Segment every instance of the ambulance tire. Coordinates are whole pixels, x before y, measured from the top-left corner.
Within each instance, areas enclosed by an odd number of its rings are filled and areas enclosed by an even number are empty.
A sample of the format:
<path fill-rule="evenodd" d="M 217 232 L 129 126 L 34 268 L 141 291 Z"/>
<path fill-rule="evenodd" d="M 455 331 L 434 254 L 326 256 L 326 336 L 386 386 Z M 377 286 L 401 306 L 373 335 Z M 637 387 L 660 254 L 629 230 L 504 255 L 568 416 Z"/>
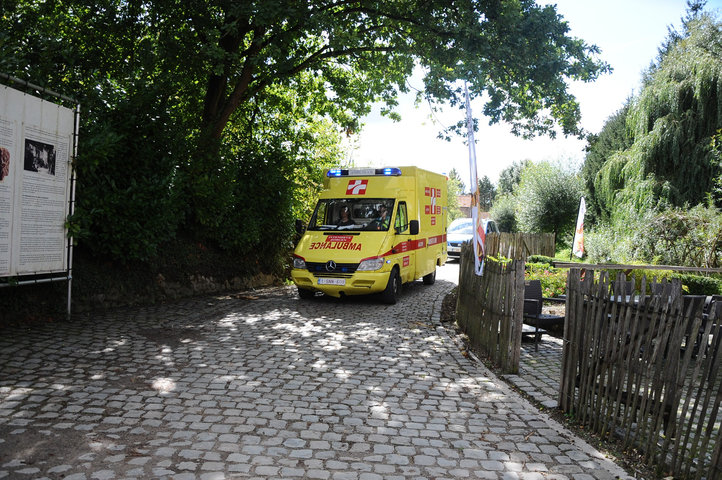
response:
<path fill-rule="evenodd" d="M 391 305 L 396 304 L 401 292 L 402 282 L 398 269 L 394 268 L 391 273 L 387 284 L 386 288 L 382 294 L 382 298 L 385 303 Z"/>
<path fill-rule="evenodd" d="M 433 285 L 435 282 L 436 270 L 434 270 L 434 271 L 424 276 L 423 277 L 423 284 L 426 285 Z"/>
<path fill-rule="evenodd" d="M 315 296 L 315 291 L 301 288 L 298 288 L 298 294 L 300 298 L 301 299 L 306 300 L 313 299 Z"/>

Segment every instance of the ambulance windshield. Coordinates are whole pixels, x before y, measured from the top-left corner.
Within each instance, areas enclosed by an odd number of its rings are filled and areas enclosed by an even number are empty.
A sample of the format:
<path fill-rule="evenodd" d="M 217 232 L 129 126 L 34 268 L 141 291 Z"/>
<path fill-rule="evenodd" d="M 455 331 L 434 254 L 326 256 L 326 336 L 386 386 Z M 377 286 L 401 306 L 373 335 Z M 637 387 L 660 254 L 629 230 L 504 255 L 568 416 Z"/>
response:
<path fill-rule="evenodd" d="M 308 231 L 331 230 L 351 231 L 358 230 L 387 231 L 391 223 L 394 204 L 394 199 L 365 198 L 361 199 L 320 199 L 308 227 Z"/>

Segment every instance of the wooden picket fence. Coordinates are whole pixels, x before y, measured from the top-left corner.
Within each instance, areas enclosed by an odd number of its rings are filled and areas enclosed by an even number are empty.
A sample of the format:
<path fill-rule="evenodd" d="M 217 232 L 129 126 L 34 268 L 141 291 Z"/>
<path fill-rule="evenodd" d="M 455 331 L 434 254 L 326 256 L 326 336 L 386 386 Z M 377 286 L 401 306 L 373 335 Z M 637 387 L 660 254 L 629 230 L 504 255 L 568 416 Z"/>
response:
<path fill-rule="evenodd" d="M 555 255 L 555 238 L 553 233 L 536 234 L 522 233 L 494 233 L 486 235 L 486 241 L 485 246 L 487 255 L 498 258 L 501 256 L 507 258 L 517 260 L 526 260 L 529 255 L 542 255 L 552 257 Z"/>
<path fill-rule="evenodd" d="M 521 336 L 524 289 L 524 261 L 513 261 L 505 263 L 487 259 L 485 263 L 483 277 L 475 275 L 474 251 L 470 245 L 464 245 L 461 253 L 459 282 L 456 313 L 456 321 L 463 332 L 468 336 L 473 348 L 490 359 L 506 373 L 518 373 L 521 347 Z"/>
<path fill-rule="evenodd" d="M 722 305 L 711 298 L 682 297 L 680 282 L 647 284 L 646 277 L 638 287 L 621 276 L 612 282 L 604 271 L 595 280 L 593 270 L 570 269 L 567 285 L 567 300 L 559 403 L 562 410 L 572 414 L 579 423 L 604 436 L 614 436 L 627 448 L 637 448 L 646 463 L 656 466 L 660 474 L 671 475 L 675 478 L 704 479 L 722 479 L 720 429 L 722 394 L 720 341 L 722 337 L 718 320 Z"/>

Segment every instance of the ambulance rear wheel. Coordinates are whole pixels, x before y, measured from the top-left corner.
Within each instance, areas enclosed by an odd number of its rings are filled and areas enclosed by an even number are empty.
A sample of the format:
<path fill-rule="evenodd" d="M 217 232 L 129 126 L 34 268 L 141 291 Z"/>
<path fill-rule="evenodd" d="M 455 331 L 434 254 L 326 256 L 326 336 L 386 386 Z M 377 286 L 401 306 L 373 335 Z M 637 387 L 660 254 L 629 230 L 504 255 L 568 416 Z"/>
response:
<path fill-rule="evenodd" d="M 305 300 L 312 299 L 315 297 L 315 291 L 301 288 L 298 288 L 298 294 L 300 298 Z"/>
<path fill-rule="evenodd" d="M 435 282 L 436 270 L 434 270 L 434 271 L 424 276 L 423 277 L 423 284 L 428 285 L 433 285 Z"/>
<path fill-rule="evenodd" d="M 398 270 L 395 269 L 391 272 L 386 288 L 382 294 L 382 298 L 384 303 L 392 305 L 397 303 L 398 297 L 400 296 L 402 283 Z"/>

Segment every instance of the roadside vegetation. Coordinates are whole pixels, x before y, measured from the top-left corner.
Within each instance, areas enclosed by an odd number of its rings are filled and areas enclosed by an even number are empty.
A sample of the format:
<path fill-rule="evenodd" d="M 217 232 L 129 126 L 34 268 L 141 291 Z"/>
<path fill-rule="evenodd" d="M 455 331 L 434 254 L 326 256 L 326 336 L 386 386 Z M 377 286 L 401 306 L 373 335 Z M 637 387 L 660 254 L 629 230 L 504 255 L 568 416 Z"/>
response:
<path fill-rule="evenodd" d="M 126 282 L 115 296 L 132 298 L 138 290 L 145 292 L 162 278 L 183 282 L 216 266 L 220 282 L 264 273 L 284 278 L 294 238 L 294 219 L 307 220 L 327 167 L 346 164 L 344 141 L 362 129 L 360 121 L 374 102 L 385 102 L 384 114 L 397 119 L 395 94 L 411 89 L 407 81 L 416 68 L 424 74 L 418 97 L 433 109 L 450 106 L 463 109 L 463 82 L 467 82 L 472 97 L 485 98 L 485 116 L 491 124 L 503 121 L 519 136 L 581 135 L 579 106 L 566 87 L 570 80 L 592 81 L 609 70 L 595 47 L 569 35 L 569 27 L 551 6 L 539 6 L 531 1 L 493 3 L 465 0 L 451 9 L 446 1 L 360 2 L 356 4 L 284 1 L 153 3 L 106 1 L 98 3 L 10 0 L 0 17 L 1 72 L 77 99 L 81 103 L 76 212 L 67 222 L 78 247 L 74 275 L 78 297 L 99 297 L 107 287 L 92 272 L 109 272 L 113 282 Z M 481 198 L 503 231 L 554 232 L 559 246 L 568 249 L 580 195 L 585 194 L 589 207 L 585 235 L 588 261 L 719 266 L 722 231 L 719 209 L 722 204 L 721 28 L 719 19 L 703 10 L 704 2 L 692 2 L 680 32 L 672 31 L 647 73 L 639 95 L 628 100 L 598 134 L 591 135 L 584 165 L 578 170 L 563 160 L 532 164 L 521 159 L 501 175 L 498 186 L 481 177 Z M 444 137 L 464 133 L 464 114 L 458 123 L 439 133 Z M 450 191 L 463 189 L 461 179 L 451 178 Z M 450 217 L 461 214 L 452 201 Z M 0 291 L 0 300 L 16 295 Z"/>
<path fill-rule="evenodd" d="M 433 110 L 444 106 L 459 107 L 459 123 L 440 133 L 447 136 L 464 133 L 463 87 L 465 81 L 472 97 L 485 99 L 485 112 L 489 123 L 505 122 L 518 135 L 580 135 L 578 103 L 566 88 L 570 80 L 593 81 L 610 68 L 598 58 L 597 48 L 569 35 L 569 27 L 552 6 L 538 6 L 534 1 L 509 2 L 461 1 L 453 5 L 441 0 L 330 2 L 321 1 L 291 2 L 286 0 L 157 2 L 8 0 L 0 17 L 0 72 L 77 99 L 81 105 L 75 214 L 67 221 L 79 251 L 79 258 L 105 265 L 108 273 L 132 266 L 162 273 L 166 251 L 222 254 L 241 276 L 261 271 L 283 277 L 294 241 L 294 219 L 307 220 L 327 167 L 346 164 L 344 141 L 362 129 L 361 120 L 375 102 L 384 102 L 383 114 L 396 119 L 396 93 L 410 91 L 408 80 L 414 71 L 422 71 L 423 85 L 415 85 L 420 99 Z M 79 262 L 74 273 L 80 280 L 87 269 Z"/>
<path fill-rule="evenodd" d="M 599 133 L 589 135 L 585 162 L 578 170 L 562 162 L 531 163 L 521 160 L 502 172 L 491 214 L 503 231 L 552 232 L 556 234 L 559 261 L 569 262 L 579 198 L 584 195 L 587 206 L 584 229 L 585 263 L 600 263 L 669 265 L 716 268 L 722 267 L 722 90 L 722 26 L 719 18 L 703 10 L 704 2 L 690 2 L 680 31 L 672 29 L 644 76 L 639 94 L 630 98 L 607 121 Z M 721 293 L 719 275 L 680 275 L 687 293 Z M 526 274 L 543 281 L 547 294 L 557 290 L 558 273 L 551 265 L 541 268 L 533 261 Z M 673 272 L 656 270 L 633 270 L 629 275 L 668 278 Z"/>

